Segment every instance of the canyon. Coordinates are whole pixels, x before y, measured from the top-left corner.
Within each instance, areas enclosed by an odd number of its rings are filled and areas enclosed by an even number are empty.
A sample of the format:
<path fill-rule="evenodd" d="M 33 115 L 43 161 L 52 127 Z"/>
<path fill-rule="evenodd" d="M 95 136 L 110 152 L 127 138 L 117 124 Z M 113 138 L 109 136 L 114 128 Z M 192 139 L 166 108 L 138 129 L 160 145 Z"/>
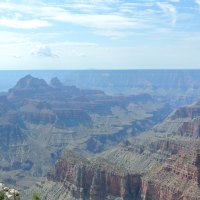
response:
<path fill-rule="evenodd" d="M 198 93 L 191 95 L 191 99 L 198 99 L 194 104 L 180 106 L 188 97 L 175 98 L 169 101 L 169 96 L 148 92 L 143 89 L 138 94 L 108 94 L 97 88 L 93 89 L 79 88 L 73 85 L 67 86 L 56 77 L 51 79 L 48 83 L 43 79 L 27 75 L 19 80 L 16 85 L 7 91 L 0 94 L 0 151 L 0 178 L 2 182 L 19 190 L 21 199 L 31 199 L 32 193 L 36 192 L 41 195 L 41 199 L 56 200 L 164 200 L 200 200 L 200 151 L 199 147 L 200 125 L 200 102 L 198 98 Z M 173 96 L 177 95 L 175 90 Z"/>
<path fill-rule="evenodd" d="M 56 163 L 55 166 L 49 173 L 46 180 L 40 186 L 40 188 L 36 187 L 34 189 L 40 191 L 51 191 L 57 182 L 63 186 L 62 194 L 58 192 L 53 198 L 61 200 L 68 199 L 79 199 L 102 200 L 106 199 L 141 200 L 196 200 L 200 199 L 200 163 L 199 134 L 187 134 L 193 132 L 193 122 L 196 126 L 199 115 L 195 114 L 199 108 L 196 111 L 197 105 L 193 105 L 184 108 L 190 115 L 177 115 L 183 108 L 177 110 L 160 124 L 155 126 L 151 130 L 128 141 L 128 140 L 116 147 L 99 154 L 92 158 L 85 158 L 70 151 L 66 151 Z M 183 128 L 189 120 L 191 125 L 183 134 Z M 49 192 L 45 192 L 43 198 L 49 200 Z M 175 127 L 169 130 L 169 123 L 177 124 Z"/>

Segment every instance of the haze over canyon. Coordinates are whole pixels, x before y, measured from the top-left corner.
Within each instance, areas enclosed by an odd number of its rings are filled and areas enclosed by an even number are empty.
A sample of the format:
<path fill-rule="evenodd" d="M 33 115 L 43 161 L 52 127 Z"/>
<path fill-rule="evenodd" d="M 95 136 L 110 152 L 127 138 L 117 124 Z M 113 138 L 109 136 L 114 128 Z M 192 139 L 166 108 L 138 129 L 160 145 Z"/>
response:
<path fill-rule="evenodd" d="M 200 196 L 200 151 L 199 146 L 200 128 L 200 91 L 199 87 L 200 81 L 199 71 L 157 71 L 153 70 L 141 71 L 95 71 L 33 71 L 19 79 L 14 86 L 0 94 L 0 140 L 0 181 L 10 187 L 15 188 L 19 191 L 21 199 L 31 199 L 31 195 L 35 192 L 39 194 L 41 199 L 74 200 L 119 200 L 198 200 Z M 18 72 L 12 72 L 11 76 L 20 77 L 26 71 Z M 2 78 L 2 84 L 5 86 L 11 84 Z M 40 78 L 30 75 L 38 73 Z"/>

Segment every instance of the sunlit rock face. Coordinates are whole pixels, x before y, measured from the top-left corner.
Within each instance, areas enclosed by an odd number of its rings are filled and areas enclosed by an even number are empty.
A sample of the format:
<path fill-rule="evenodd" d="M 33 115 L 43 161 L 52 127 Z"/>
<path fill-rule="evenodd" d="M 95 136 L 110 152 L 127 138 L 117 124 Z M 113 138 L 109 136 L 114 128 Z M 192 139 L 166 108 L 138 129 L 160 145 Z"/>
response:
<path fill-rule="evenodd" d="M 70 189 L 72 196 L 76 198 L 96 200 L 103 200 L 110 196 L 117 198 L 130 199 L 135 199 L 139 197 L 139 193 L 141 184 L 141 179 L 140 175 L 136 174 L 130 174 L 126 171 L 115 166 L 102 159 L 90 161 L 73 154 L 70 152 L 66 152 L 63 158 L 56 163 L 54 171 L 49 174 L 48 177 L 51 180 L 62 182 L 65 187 Z"/>

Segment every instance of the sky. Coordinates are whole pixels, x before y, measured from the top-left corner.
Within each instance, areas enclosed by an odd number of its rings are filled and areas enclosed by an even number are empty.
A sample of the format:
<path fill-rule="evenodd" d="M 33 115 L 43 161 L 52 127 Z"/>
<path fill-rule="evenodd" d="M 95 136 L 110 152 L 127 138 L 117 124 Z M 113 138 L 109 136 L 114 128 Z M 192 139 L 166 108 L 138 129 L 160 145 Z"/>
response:
<path fill-rule="evenodd" d="M 21 70 L 28 69 L 187 69 L 200 69 L 200 0 L 102 0 L 11 0 L 0 0 L 0 69 L 17 69 Z"/>

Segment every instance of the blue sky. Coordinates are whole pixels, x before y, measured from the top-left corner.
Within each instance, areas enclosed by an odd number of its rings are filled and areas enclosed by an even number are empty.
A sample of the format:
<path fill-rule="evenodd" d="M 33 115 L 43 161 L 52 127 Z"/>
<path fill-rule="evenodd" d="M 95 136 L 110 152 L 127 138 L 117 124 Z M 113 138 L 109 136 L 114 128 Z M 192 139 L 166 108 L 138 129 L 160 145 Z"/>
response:
<path fill-rule="evenodd" d="M 0 0 L 0 69 L 152 69 L 163 69 L 200 68 L 200 0 L 134 0 L 47 0 Z"/>

